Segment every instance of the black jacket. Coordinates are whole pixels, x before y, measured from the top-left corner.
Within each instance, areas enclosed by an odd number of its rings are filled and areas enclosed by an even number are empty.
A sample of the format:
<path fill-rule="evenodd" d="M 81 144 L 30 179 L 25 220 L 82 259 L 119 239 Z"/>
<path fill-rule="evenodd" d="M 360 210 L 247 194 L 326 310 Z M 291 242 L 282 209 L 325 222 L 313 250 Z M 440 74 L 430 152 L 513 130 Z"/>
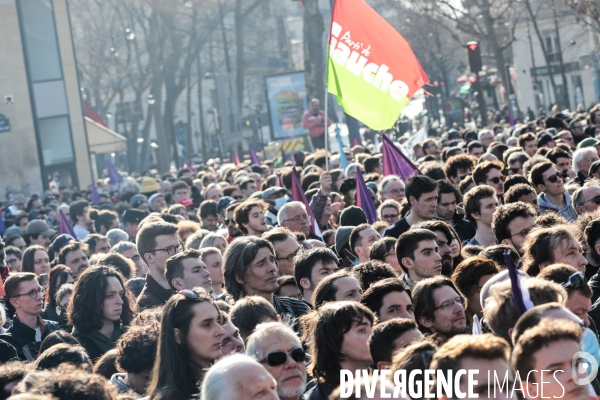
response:
<path fill-rule="evenodd" d="M 15 314 L 12 325 L 7 330 L 5 334 L 0 335 L 0 340 L 4 341 L 15 348 L 19 360 L 24 361 L 32 361 L 36 359 L 38 355 L 41 342 L 51 333 L 59 329 L 58 323 L 52 321 L 44 320 L 38 315 L 38 325 L 41 331 L 41 340 L 38 342 L 35 337 L 36 335 L 36 331 L 28 326 L 20 322 L 17 316 Z M 9 360 L 0 359 L 1 362 L 5 362 Z M 0 353 L 1 358 L 5 356 Z"/>
<path fill-rule="evenodd" d="M 153 278 L 149 273 L 146 277 L 146 282 L 137 300 L 137 304 L 139 309 L 144 309 L 162 306 L 166 303 L 173 293 L 170 289 L 166 289 L 161 286 Z"/>
<path fill-rule="evenodd" d="M 327 400 L 331 394 L 339 385 L 333 385 L 325 383 L 318 383 L 315 385 L 304 394 L 304 400 Z"/>

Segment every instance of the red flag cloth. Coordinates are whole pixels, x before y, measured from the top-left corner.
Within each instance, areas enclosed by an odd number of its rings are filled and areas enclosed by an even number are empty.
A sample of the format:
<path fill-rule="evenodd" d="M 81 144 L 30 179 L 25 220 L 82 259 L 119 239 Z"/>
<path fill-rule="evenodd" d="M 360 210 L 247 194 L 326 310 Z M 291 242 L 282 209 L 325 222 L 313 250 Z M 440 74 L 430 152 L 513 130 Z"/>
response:
<path fill-rule="evenodd" d="M 363 0 L 335 0 L 334 4 L 329 41 L 327 80 L 327 91 L 337 96 L 338 102 L 348 114 L 375 130 L 385 130 L 392 127 L 409 99 L 429 80 L 408 43 L 390 24 Z"/>
<path fill-rule="evenodd" d="M 234 151 L 232 151 L 232 161 L 236 167 L 240 162 L 237 153 Z"/>

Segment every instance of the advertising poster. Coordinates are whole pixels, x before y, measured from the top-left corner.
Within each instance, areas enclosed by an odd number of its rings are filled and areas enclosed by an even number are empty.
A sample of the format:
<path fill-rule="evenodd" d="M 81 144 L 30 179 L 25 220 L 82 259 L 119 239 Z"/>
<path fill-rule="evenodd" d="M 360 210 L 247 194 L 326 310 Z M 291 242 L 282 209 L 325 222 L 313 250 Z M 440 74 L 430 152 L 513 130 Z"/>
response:
<path fill-rule="evenodd" d="M 273 140 L 297 137 L 308 134 L 306 130 L 302 128 L 302 122 L 303 114 L 308 108 L 305 85 L 305 76 L 304 72 L 296 72 L 266 77 L 266 83 L 267 95 L 273 135 Z"/>

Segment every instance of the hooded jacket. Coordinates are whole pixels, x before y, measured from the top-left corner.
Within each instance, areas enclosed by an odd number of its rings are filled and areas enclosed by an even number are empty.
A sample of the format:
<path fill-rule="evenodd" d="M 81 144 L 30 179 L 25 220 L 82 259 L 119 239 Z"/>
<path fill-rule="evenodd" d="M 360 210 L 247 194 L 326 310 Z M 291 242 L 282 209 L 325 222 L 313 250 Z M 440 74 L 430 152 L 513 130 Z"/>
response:
<path fill-rule="evenodd" d="M 538 205 L 540 206 L 541 214 L 544 214 L 550 211 L 560 213 L 564 217 L 570 222 L 572 222 L 576 220 L 578 216 L 572 202 L 571 196 L 567 190 L 564 194 L 565 198 L 566 205 L 564 208 L 560 209 L 550 201 L 544 192 L 540 193 L 538 196 Z"/>

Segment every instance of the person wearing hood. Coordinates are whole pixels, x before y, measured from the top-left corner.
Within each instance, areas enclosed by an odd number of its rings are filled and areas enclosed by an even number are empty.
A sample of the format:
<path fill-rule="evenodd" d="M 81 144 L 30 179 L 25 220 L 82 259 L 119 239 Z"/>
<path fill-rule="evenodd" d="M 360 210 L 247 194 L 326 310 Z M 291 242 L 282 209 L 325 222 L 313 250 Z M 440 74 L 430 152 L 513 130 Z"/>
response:
<path fill-rule="evenodd" d="M 267 224 L 271 226 L 277 226 L 278 224 L 277 215 L 280 209 L 287 203 L 287 199 L 284 195 L 287 193 L 287 189 L 280 187 L 275 186 L 269 188 L 265 190 L 261 193 L 261 197 L 269 206 L 267 211 L 265 215 L 267 219 Z"/>
<path fill-rule="evenodd" d="M 577 220 L 577 214 L 572 202 L 570 194 L 565 188 L 563 178 L 563 174 L 558 171 L 554 165 L 550 161 L 536 164 L 530 173 L 531 180 L 538 193 L 538 202 L 542 215 L 550 211 L 559 213 L 570 222 Z"/>

